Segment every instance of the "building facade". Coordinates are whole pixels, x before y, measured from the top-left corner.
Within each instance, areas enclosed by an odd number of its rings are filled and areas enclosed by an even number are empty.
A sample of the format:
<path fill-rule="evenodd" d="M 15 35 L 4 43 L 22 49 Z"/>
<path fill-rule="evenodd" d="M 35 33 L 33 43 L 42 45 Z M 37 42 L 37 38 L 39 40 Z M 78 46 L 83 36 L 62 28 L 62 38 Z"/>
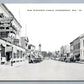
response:
<path fill-rule="evenodd" d="M 26 43 L 24 43 L 23 42 L 21 46 L 21 39 L 20 35 L 22 26 L 20 24 L 16 19 L 14 16 L 8 9 L 4 4 L 0 4 L 0 59 L 1 63 L 4 57 L 6 60 L 6 62 L 10 62 L 11 60 L 16 61 L 20 61 L 24 60 L 26 53 L 26 49 L 28 49 L 22 46 Z"/>
<path fill-rule="evenodd" d="M 70 43 L 70 56 L 76 58 L 74 59 L 84 60 L 84 34 L 81 35 L 74 40 Z"/>
<path fill-rule="evenodd" d="M 83 33 L 80 37 L 80 57 L 83 61 L 84 59 L 84 35 Z"/>

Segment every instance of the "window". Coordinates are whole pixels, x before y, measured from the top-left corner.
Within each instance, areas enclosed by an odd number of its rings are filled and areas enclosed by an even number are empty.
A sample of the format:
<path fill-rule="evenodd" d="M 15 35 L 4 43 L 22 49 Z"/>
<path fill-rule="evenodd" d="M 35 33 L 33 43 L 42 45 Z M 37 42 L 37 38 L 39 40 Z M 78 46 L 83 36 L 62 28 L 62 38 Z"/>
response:
<path fill-rule="evenodd" d="M 74 50 L 79 49 L 80 49 L 80 43 L 78 43 L 74 45 Z"/>
<path fill-rule="evenodd" d="M 84 39 L 83 41 L 83 48 L 84 46 Z"/>
<path fill-rule="evenodd" d="M 6 29 L 9 29 L 9 27 L 6 27 Z"/>
<path fill-rule="evenodd" d="M 17 50 L 17 58 L 19 58 L 19 50 Z"/>
<path fill-rule="evenodd" d="M 3 13 L 0 13 L 0 18 L 3 18 L 4 17 Z"/>
<path fill-rule="evenodd" d="M 26 45 L 27 47 L 27 42 Z"/>
<path fill-rule="evenodd" d="M 21 55 L 20 53 L 20 58 L 22 58 L 22 51 L 20 51 Z"/>
<path fill-rule="evenodd" d="M 4 27 L 0 27 L 0 29 L 4 29 Z"/>
<path fill-rule="evenodd" d="M 5 23 L 0 23 L 0 25 L 3 25 Z"/>
<path fill-rule="evenodd" d="M 8 32 L 0 32 L 0 37 L 8 37 Z"/>
<path fill-rule="evenodd" d="M 78 49 L 80 49 L 80 43 L 78 43 Z"/>
<path fill-rule="evenodd" d="M 16 53 L 14 53 L 14 58 L 16 58 Z"/>
<path fill-rule="evenodd" d="M 0 14 L 0 18 L 2 18 L 2 16 Z"/>
<path fill-rule="evenodd" d="M 31 49 L 31 46 L 29 44 L 28 49 Z"/>

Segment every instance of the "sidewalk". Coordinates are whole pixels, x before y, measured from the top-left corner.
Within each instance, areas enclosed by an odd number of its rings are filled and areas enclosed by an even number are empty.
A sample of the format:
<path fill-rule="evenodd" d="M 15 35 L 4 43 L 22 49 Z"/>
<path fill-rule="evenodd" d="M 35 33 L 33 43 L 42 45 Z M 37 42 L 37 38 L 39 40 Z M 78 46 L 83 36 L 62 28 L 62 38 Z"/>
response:
<path fill-rule="evenodd" d="M 84 64 L 84 61 L 76 61 L 76 63 L 83 64 Z"/>
<path fill-rule="evenodd" d="M 0 68 L 3 67 L 7 68 L 8 67 L 16 67 L 26 64 L 28 64 L 28 61 L 26 59 L 25 61 L 19 62 L 12 63 L 14 64 L 11 66 L 11 62 L 8 62 L 4 64 L 0 64 Z"/>

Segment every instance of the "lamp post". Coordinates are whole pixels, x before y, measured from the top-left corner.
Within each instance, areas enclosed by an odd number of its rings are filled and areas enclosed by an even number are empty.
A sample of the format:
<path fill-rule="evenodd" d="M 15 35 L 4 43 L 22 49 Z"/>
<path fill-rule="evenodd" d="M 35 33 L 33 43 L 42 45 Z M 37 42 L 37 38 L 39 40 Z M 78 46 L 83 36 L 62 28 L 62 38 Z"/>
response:
<path fill-rule="evenodd" d="M 13 66 L 13 46 L 12 48 L 12 55 L 11 60 L 12 58 L 11 62 L 11 66 Z"/>
<path fill-rule="evenodd" d="M 11 59 L 11 66 L 13 66 L 13 41 L 12 43 L 13 39 L 11 35 L 11 42 L 12 48 L 12 52 L 11 56 L 12 54 Z"/>

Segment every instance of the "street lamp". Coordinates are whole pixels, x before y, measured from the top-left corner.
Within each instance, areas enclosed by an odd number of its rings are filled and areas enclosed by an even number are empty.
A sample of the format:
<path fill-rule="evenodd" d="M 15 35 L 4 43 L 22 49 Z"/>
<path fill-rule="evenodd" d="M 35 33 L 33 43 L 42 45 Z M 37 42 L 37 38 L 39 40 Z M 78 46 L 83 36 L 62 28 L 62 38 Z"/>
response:
<path fill-rule="evenodd" d="M 13 66 L 13 40 L 14 38 L 12 33 L 10 34 L 11 40 L 11 45 L 12 49 L 11 49 L 12 51 L 11 54 L 12 52 L 11 57 L 11 66 Z"/>

